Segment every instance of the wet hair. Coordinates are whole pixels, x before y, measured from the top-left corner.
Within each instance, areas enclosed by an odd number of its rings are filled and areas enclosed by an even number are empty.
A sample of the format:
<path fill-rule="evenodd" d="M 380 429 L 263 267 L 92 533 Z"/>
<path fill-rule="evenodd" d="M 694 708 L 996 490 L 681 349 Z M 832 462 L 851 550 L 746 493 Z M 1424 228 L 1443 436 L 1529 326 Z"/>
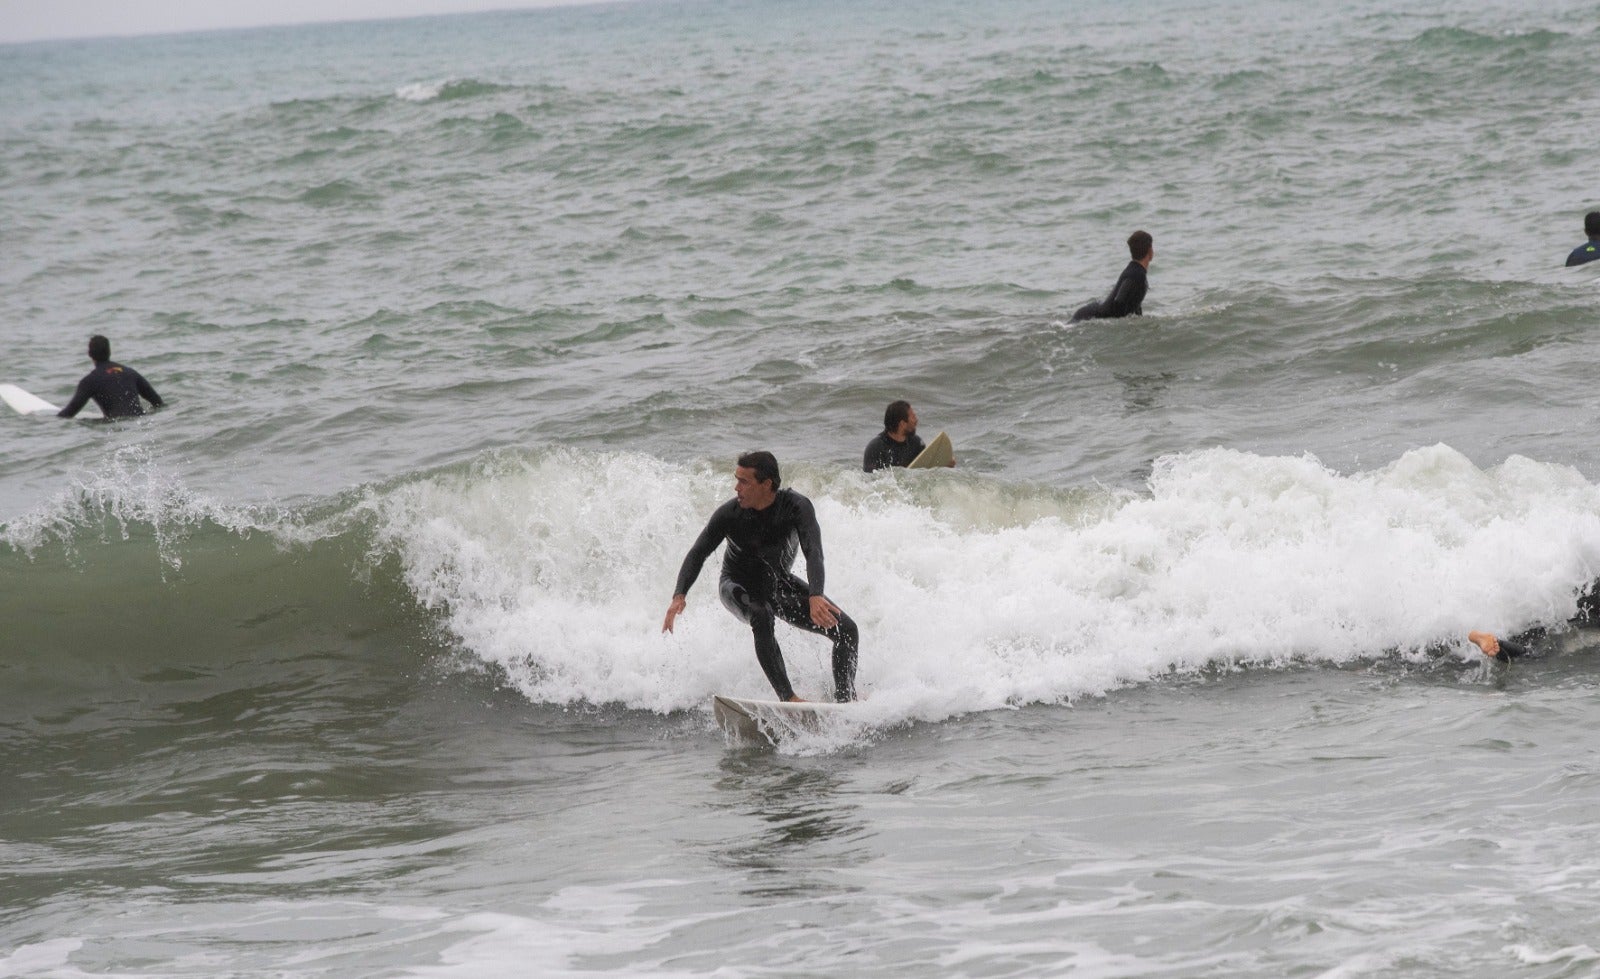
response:
<path fill-rule="evenodd" d="M 103 335 L 92 335 L 88 342 L 88 354 L 94 362 L 98 363 L 110 360 L 110 341 Z"/>
<path fill-rule="evenodd" d="M 1591 238 L 1600 238 L 1600 211 L 1592 211 L 1587 214 L 1585 218 L 1585 232 Z"/>
<path fill-rule="evenodd" d="M 745 452 L 737 458 L 737 463 L 739 467 L 752 469 L 757 482 L 770 482 L 774 491 L 781 487 L 781 478 L 778 463 L 772 452 L 761 450 Z"/>
<path fill-rule="evenodd" d="M 1153 238 L 1147 231 L 1137 230 L 1128 238 L 1127 243 L 1133 260 L 1138 261 L 1150 254 L 1153 244 Z"/>
<path fill-rule="evenodd" d="M 904 400 L 896 400 L 887 406 L 884 416 L 884 425 L 885 431 L 894 431 L 900 423 L 908 420 L 911 410 L 911 404 Z"/>

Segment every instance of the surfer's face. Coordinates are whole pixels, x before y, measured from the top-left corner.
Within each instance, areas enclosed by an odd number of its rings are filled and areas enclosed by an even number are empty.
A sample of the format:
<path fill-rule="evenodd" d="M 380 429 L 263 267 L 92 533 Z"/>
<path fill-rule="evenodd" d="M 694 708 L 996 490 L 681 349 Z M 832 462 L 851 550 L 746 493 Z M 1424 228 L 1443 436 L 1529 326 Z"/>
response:
<path fill-rule="evenodd" d="M 738 503 L 741 508 L 760 510 L 771 504 L 776 497 L 771 481 L 757 481 L 754 469 L 747 467 L 735 467 L 735 492 Z"/>

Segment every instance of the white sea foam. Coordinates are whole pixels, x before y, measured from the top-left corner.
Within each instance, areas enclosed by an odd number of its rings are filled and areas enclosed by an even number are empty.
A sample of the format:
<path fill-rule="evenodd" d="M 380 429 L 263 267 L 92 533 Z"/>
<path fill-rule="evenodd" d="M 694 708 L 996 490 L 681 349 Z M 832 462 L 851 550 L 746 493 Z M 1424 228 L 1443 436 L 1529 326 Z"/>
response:
<path fill-rule="evenodd" d="M 270 529 L 290 540 L 295 534 L 310 535 L 271 507 L 225 505 L 193 491 L 143 445 L 133 445 L 108 453 L 95 468 L 81 472 L 51 499 L 27 513 L 0 526 L 0 544 L 30 554 L 54 542 L 75 550 L 85 528 L 127 540 L 136 526 L 147 530 L 155 539 L 163 565 L 175 572 L 183 566 L 182 545 L 195 529 L 208 523 L 244 536 L 257 529 Z"/>
<path fill-rule="evenodd" d="M 862 626 L 860 680 L 871 721 L 886 722 L 1095 695 L 1179 669 L 1295 661 L 1343 662 L 1452 644 L 1466 657 L 1465 630 L 1561 621 L 1573 612 L 1576 589 L 1600 568 L 1600 492 L 1571 468 L 1516 458 L 1485 472 L 1443 445 L 1415 450 L 1382 469 L 1343 476 L 1307 457 L 1287 458 L 1214 450 L 1159 459 L 1146 496 L 1017 487 L 965 473 L 866 475 L 796 468 L 785 476 L 816 502 L 826 545 L 829 592 Z M 730 495 L 732 474 L 629 454 L 601 455 L 557 450 L 526 456 L 504 455 L 394 489 L 378 500 L 382 540 L 401 554 L 409 584 L 423 604 L 441 610 L 466 650 L 504 668 L 531 700 L 613 702 L 660 711 L 703 706 L 712 692 L 767 696 L 747 628 L 723 611 L 714 596 L 719 555 L 708 561 L 673 636 L 659 633 L 679 562 L 711 510 Z M 780 641 L 801 695 L 822 696 L 829 687 L 827 643 L 780 627 Z"/>
<path fill-rule="evenodd" d="M 83 940 L 78 938 L 52 938 L 30 945 L 21 945 L 8 954 L 0 957 L 0 975 L 9 976 L 40 975 L 79 976 L 88 974 L 70 967 L 71 956 L 83 946 Z"/>
<path fill-rule="evenodd" d="M 435 977 L 527 974 L 552 977 L 590 975 L 591 971 L 576 964 L 584 957 L 638 953 L 668 938 L 674 930 L 727 916 L 728 912 L 706 912 L 671 920 L 651 920 L 641 914 L 647 894 L 654 888 L 675 886 L 671 883 L 644 880 L 615 886 L 572 886 L 555 894 L 531 917 L 483 911 L 427 923 L 423 928 L 455 940 L 439 953 L 440 965 L 413 965 L 402 973 L 409 976 Z M 653 976 L 684 976 L 696 974 L 657 964 L 647 970 Z"/>
<path fill-rule="evenodd" d="M 1587 945 L 1575 945 L 1547 952 L 1538 951 L 1525 944 L 1516 944 L 1503 947 L 1505 951 L 1523 965 L 1547 965 L 1566 962 L 1577 963 L 1600 961 L 1600 952 Z"/>
<path fill-rule="evenodd" d="M 453 80 L 449 79 L 444 79 L 434 82 L 422 82 L 406 84 L 395 90 L 395 97 L 404 101 L 420 103 L 431 101 L 439 97 L 446 87 Z"/>

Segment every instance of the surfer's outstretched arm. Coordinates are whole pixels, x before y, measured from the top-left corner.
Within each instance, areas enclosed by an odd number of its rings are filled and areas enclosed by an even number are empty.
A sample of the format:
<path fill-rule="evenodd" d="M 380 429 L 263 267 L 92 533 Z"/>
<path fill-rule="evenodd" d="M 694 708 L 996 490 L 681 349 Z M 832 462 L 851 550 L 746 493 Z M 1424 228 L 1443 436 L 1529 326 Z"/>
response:
<path fill-rule="evenodd" d="M 675 618 L 684 611 L 687 592 L 699 575 L 707 558 L 726 538 L 730 518 L 735 509 L 735 501 L 730 501 L 716 510 L 705 527 L 686 555 L 678 573 L 673 597 L 663 624 L 663 632 L 672 632 Z"/>

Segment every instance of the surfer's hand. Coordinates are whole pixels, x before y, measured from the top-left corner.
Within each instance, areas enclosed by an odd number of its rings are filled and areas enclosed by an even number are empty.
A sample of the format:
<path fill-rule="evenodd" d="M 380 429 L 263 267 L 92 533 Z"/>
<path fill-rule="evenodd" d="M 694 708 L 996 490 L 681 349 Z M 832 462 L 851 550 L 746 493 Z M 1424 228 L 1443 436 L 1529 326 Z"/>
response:
<path fill-rule="evenodd" d="M 1469 633 L 1467 640 L 1480 648 L 1484 655 L 1494 657 L 1500 652 L 1500 645 L 1498 637 L 1491 633 L 1474 631 Z"/>
<path fill-rule="evenodd" d="M 668 633 L 672 632 L 676 616 L 684 611 L 686 604 L 686 595 L 675 595 L 670 604 L 661 630 Z"/>
<path fill-rule="evenodd" d="M 823 628 L 831 628 L 839 623 L 837 616 L 841 610 L 823 596 L 810 596 L 810 617 L 813 623 Z"/>

